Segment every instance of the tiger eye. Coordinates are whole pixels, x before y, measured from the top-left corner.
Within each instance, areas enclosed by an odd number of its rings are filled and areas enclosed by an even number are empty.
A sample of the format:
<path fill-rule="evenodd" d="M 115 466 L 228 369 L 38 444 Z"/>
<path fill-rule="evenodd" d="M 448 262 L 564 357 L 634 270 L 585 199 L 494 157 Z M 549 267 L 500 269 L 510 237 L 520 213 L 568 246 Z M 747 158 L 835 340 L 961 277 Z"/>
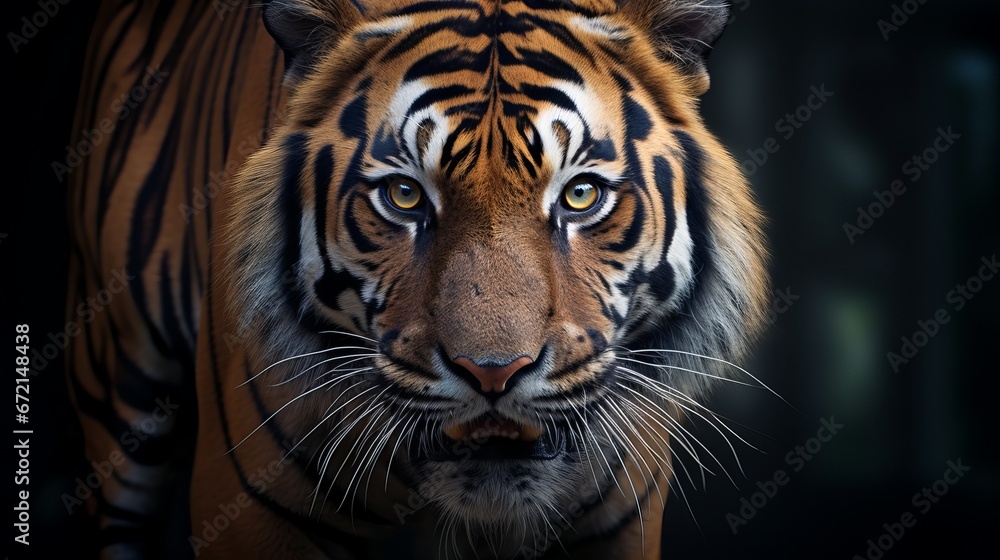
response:
<path fill-rule="evenodd" d="M 410 210 L 419 206 L 422 201 L 423 195 L 420 187 L 414 182 L 401 179 L 397 179 L 390 184 L 388 192 L 389 198 L 393 205 L 402 210 Z"/>
<path fill-rule="evenodd" d="M 566 206 L 570 209 L 576 211 L 585 211 L 593 207 L 599 197 L 599 189 L 592 183 L 583 181 L 572 183 L 565 188 L 563 195 Z"/>

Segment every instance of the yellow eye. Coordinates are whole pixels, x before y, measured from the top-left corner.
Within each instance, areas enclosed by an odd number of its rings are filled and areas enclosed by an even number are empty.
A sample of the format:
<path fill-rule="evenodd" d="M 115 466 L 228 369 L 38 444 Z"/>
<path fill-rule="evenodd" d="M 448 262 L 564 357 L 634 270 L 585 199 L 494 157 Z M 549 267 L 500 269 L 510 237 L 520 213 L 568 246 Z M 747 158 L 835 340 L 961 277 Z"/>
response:
<path fill-rule="evenodd" d="M 420 187 L 417 183 L 407 179 L 394 179 L 389 186 L 388 194 L 391 203 L 401 210 L 411 210 L 419 206 L 424 198 Z"/>
<path fill-rule="evenodd" d="M 564 201 L 567 208 L 574 211 L 586 211 L 593 207 L 598 200 L 600 192 L 597 186 L 588 180 L 579 180 L 569 184 L 564 190 L 563 195 Z"/>

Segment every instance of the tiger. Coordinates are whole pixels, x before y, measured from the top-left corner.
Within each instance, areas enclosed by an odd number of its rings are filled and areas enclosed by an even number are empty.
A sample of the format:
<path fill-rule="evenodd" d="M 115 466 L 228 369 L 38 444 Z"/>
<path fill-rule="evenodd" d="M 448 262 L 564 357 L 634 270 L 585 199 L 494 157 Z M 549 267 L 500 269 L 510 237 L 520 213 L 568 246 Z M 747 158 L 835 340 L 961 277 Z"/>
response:
<path fill-rule="evenodd" d="M 101 3 L 87 53 L 74 130 L 89 131 L 109 117 L 121 117 L 68 177 L 72 243 L 68 314 L 116 277 L 125 284 L 68 343 L 68 384 L 84 435 L 86 459 L 115 465 L 87 505 L 95 524 L 94 552 L 103 558 L 640 558 L 660 558 L 664 505 L 689 468 L 674 458 L 679 448 L 696 457 L 699 443 L 684 424 L 714 418 L 704 400 L 719 383 L 749 374 L 739 366 L 765 327 L 768 287 L 765 218 L 739 165 L 701 119 L 698 102 L 710 86 L 706 59 L 730 18 L 727 3 L 705 0 L 273 0 L 257 7 L 231 2 Z M 136 88 L 127 118 L 115 112 L 123 88 Z M 153 69 L 163 80 L 142 88 Z"/>

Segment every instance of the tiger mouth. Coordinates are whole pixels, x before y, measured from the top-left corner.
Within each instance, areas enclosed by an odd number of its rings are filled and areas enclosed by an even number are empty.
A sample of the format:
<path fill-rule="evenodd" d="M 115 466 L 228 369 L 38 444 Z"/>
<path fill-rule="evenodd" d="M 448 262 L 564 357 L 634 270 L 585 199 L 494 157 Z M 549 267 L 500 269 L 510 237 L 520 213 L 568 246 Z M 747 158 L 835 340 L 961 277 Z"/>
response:
<path fill-rule="evenodd" d="M 533 442 L 539 439 L 543 431 L 540 427 L 530 424 L 522 424 L 515 421 L 488 415 L 484 415 L 471 421 L 446 426 L 443 431 L 451 440 L 464 443 L 471 440 L 482 441 L 492 438 L 503 438 L 528 442 Z"/>
<path fill-rule="evenodd" d="M 481 460 L 486 461 L 534 460 L 551 460 L 566 450 L 566 439 L 559 429 L 555 431 L 528 423 L 523 423 L 491 415 L 485 415 L 470 421 L 445 426 L 443 430 L 446 440 L 446 445 L 427 453 L 429 460 L 436 461 Z"/>

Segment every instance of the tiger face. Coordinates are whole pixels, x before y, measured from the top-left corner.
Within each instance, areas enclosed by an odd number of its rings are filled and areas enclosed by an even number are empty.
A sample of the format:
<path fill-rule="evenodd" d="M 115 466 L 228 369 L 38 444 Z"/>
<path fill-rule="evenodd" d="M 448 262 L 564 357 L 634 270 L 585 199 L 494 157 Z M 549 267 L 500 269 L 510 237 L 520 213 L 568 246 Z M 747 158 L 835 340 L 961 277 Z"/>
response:
<path fill-rule="evenodd" d="M 669 477 L 664 442 L 687 406 L 705 393 L 711 377 L 732 376 L 722 362 L 739 359 L 761 326 L 766 288 L 761 218 L 736 164 L 700 122 L 696 101 L 708 85 L 702 57 L 725 23 L 726 9 L 695 1 L 387 2 L 362 7 L 340 0 L 286 0 L 269 4 L 264 21 L 288 55 L 288 119 L 238 177 L 232 191 L 236 201 L 225 231 L 234 256 L 225 264 L 232 288 L 228 297 L 245 329 L 255 334 L 254 368 L 351 344 L 371 348 L 347 369 L 290 367 L 286 374 L 307 389 L 338 379 L 310 405 L 334 430 L 363 413 L 347 406 L 328 419 L 340 395 L 378 395 L 386 410 L 356 437 L 372 455 L 390 456 L 395 469 L 447 516 L 480 527 L 540 526 L 551 513 L 617 484 L 626 463 L 641 464 L 640 471 Z"/>

